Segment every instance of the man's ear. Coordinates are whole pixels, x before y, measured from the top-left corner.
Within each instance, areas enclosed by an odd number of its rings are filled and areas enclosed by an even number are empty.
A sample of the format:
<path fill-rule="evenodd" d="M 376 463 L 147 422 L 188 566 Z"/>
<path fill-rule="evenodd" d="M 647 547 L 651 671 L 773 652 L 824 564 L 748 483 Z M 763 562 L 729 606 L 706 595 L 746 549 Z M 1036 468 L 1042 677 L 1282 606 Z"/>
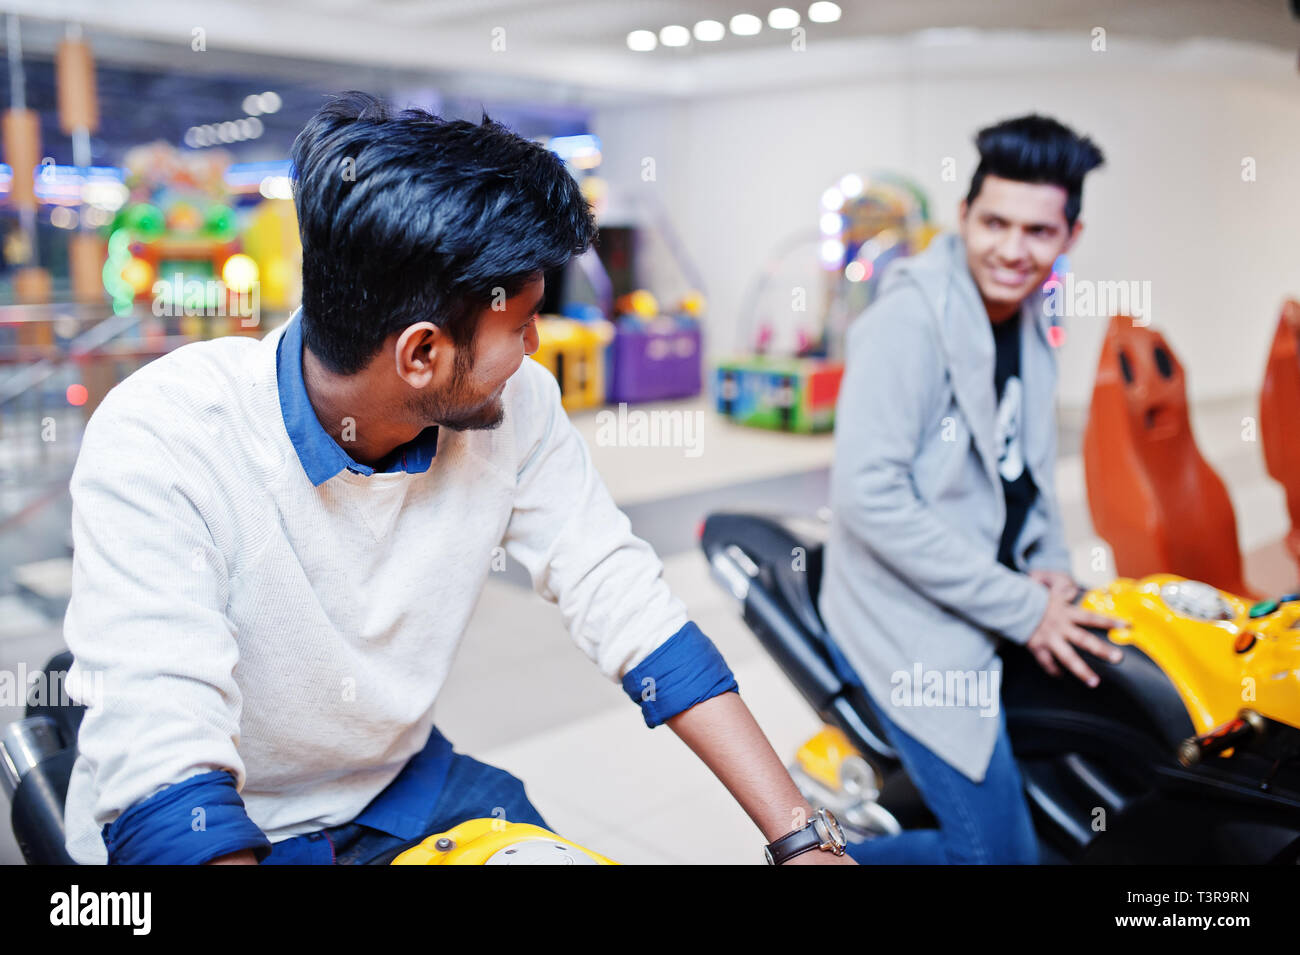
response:
<path fill-rule="evenodd" d="M 967 200 L 964 198 L 959 202 L 958 211 L 958 216 L 959 220 L 964 222 L 967 216 L 969 209 Z"/>
<path fill-rule="evenodd" d="M 452 347 L 444 331 L 434 324 L 428 321 L 411 324 L 399 334 L 394 349 L 394 357 L 397 375 L 411 387 L 419 389 L 427 387 L 434 378 L 437 363 L 444 352 Z"/>

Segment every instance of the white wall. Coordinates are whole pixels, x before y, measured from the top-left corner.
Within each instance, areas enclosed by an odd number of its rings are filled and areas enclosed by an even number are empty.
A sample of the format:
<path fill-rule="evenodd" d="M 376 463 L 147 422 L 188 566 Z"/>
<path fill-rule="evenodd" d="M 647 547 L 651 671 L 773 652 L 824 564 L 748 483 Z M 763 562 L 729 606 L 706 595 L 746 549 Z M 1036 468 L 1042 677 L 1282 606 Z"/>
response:
<path fill-rule="evenodd" d="M 1281 300 L 1300 291 L 1300 76 L 1274 52 L 1203 44 L 1175 47 L 1129 43 L 1100 55 L 1077 41 L 1023 36 L 948 55 L 941 47 L 895 58 L 903 64 L 852 78 L 800 80 L 799 66 L 766 70 L 757 58 L 720 73 L 732 91 L 602 110 L 596 116 L 615 211 L 651 194 L 664 204 L 704 277 L 710 301 L 710 352 L 720 354 L 739 348 L 737 315 L 745 289 L 775 244 L 798 229 L 816 229 L 820 193 L 844 173 L 893 168 L 912 177 L 928 192 L 938 221 L 951 226 L 975 163 L 974 132 L 992 121 L 1033 110 L 1053 115 L 1099 142 L 1109 162 L 1088 180 L 1084 205 L 1086 231 L 1071 258 L 1077 278 L 1151 281 L 1152 323 L 1163 330 L 1187 367 L 1192 397 L 1201 401 L 1257 391 Z M 1074 318 L 1061 354 L 1063 407 L 1086 407 L 1105 321 L 1098 318 Z M 941 162 L 947 155 L 957 159 L 957 182 L 941 181 Z M 1242 182 L 1242 158 L 1257 162 L 1257 182 Z M 642 158 L 654 156 L 656 180 L 641 181 Z"/>

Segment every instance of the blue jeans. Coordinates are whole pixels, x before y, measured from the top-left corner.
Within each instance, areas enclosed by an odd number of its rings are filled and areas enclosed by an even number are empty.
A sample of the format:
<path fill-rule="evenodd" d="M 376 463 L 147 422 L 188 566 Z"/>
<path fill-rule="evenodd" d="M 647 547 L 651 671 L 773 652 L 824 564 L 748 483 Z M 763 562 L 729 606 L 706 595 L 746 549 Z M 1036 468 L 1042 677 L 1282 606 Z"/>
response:
<path fill-rule="evenodd" d="M 939 829 L 907 830 L 895 836 L 877 837 L 858 844 L 849 843 L 848 853 L 861 864 L 1037 864 L 1040 858 L 1030 811 L 1024 797 L 1021 776 L 1011 749 L 1003 713 L 999 707 L 999 730 L 993 754 L 983 782 L 974 783 L 890 720 L 875 700 L 870 701 L 904 767 L 939 823 Z"/>
<path fill-rule="evenodd" d="M 462 822 L 476 818 L 498 818 L 550 828 L 529 800 L 521 781 L 506 771 L 483 763 L 463 754 L 455 753 L 437 803 L 430 807 L 423 834 L 414 840 L 402 839 L 380 830 L 353 822 L 338 825 L 296 839 L 292 851 L 282 851 L 279 859 L 274 852 L 263 864 L 386 864 L 402 852 L 430 836 L 447 830 Z"/>

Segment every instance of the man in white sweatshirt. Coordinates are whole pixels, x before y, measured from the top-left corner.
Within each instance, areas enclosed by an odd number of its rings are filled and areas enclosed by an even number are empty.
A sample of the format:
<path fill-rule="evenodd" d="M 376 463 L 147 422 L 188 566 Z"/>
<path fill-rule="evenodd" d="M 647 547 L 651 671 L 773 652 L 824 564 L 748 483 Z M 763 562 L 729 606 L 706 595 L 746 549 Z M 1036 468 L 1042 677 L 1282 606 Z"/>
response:
<path fill-rule="evenodd" d="M 73 479 L 74 580 L 64 633 L 76 660 L 69 682 L 87 706 L 66 805 L 67 850 L 80 863 L 362 863 L 389 860 L 402 849 L 470 817 L 544 823 L 516 778 L 454 751 L 433 725 L 433 706 L 500 545 L 527 569 L 538 593 L 558 606 L 576 644 L 641 707 L 650 727 L 666 722 L 716 773 L 771 843 L 790 835 L 772 854 L 801 862 L 848 862 L 836 825 L 807 806 L 750 714 L 723 659 L 662 581 L 662 565 L 611 499 L 561 406 L 556 381 L 532 360 L 544 274 L 590 244 L 595 226 L 577 185 L 552 154 L 493 123 L 449 122 L 415 109 L 395 114 L 372 96 L 348 92 L 321 109 L 294 143 L 295 197 L 303 243 L 303 308 L 262 341 L 234 338 L 192 344 L 150 364 L 112 390 L 89 423 Z"/>

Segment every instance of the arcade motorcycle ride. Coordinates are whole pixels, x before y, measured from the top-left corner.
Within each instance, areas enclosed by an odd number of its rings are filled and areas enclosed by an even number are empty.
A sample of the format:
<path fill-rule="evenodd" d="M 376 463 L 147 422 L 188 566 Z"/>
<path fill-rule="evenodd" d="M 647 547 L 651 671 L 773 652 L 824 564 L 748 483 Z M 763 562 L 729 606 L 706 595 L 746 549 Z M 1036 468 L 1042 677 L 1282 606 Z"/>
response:
<path fill-rule="evenodd" d="M 1093 631 L 1122 649 L 1122 662 L 1111 664 L 1079 651 L 1102 680 L 1095 689 L 1045 673 L 1024 648 L 1003 640 L 1002 706 L 1046 863 L 1297 863 L 1300 859 L 1300 593 L 1254 604 L 1205 584 L 1169 575 L 1155 575 L 1139 580 L 1122 579 L 1081 595 L 1083 607 L 1129 621 L 1125 629 Z M 791 772 L 810 803 L 830 807 L 855 841 L 936 824 L 896 758 L 858 680 L 816 610 L 825 530 L 819 521 L 717 512 L 701 528 L 701 544 L 715 578 L 740 601 L 744 622 L 826 725 L 798 753 Z"/>

